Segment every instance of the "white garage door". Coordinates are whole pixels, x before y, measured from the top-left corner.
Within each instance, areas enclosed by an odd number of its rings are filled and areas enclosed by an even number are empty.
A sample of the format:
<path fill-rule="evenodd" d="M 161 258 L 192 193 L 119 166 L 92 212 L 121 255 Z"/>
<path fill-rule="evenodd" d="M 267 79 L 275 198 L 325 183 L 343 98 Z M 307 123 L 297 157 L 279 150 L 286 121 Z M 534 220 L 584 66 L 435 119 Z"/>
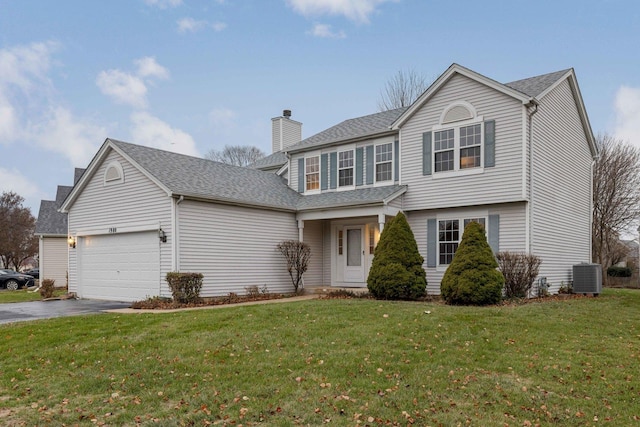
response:
<path fill-rule="evenodd" d="M 120 301 L 137 301 L 159 295 L 160 281 L 160 266 L 159 243 L 157 231 L 79 237 L 78 242 L 78 266 L 79 274 L 78 295 L 82 298 L 98 299 Z"/>

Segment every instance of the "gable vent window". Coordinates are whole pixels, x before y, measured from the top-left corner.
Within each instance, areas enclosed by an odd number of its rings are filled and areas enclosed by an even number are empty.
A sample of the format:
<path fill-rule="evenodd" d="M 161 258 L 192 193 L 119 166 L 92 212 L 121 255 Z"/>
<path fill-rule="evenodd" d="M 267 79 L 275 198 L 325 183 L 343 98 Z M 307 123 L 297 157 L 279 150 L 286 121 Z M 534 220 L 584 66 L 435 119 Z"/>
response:
<path fill-rule="evenodd" d="M 123 169 L 120 163 L 115 161 L 108 164 L 105 171 L 104 178 L 104 185 L 111 185 L 124 182 L 124 174 Z"/>

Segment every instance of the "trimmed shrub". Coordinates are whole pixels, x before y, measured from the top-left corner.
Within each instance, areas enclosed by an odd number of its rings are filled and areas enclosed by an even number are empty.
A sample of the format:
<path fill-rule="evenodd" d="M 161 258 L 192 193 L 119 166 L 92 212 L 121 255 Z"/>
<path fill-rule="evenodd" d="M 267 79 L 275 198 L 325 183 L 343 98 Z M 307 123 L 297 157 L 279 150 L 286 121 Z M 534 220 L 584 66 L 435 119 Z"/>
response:
<path fill-rule="evenodd" d="M 40 289 L 39 292 L 41 296 L 43 299 L 52 298 L 54 293 L 55 287 L 55 280 L 51 279 L 44 279 L 40 285 Z"/>
<path fill-rule="evenodd" d="M 607 269 L 607 275 L 611 277 L 632 277 L 633 273 L 632 269 L 628 267 L 624 267 L 612 266 Z"/>
<path fill-rule="evenodd" d="M 505 298 L 523 298 L 528 296 L 539 271 L 542 260 L 538 257 L 534 255 L 521 252 L 499 252 L 496 256 L 500 271 L 502 272 L 505 282 Z"/>
<path fill-rule="evenodd" d="M 367 281 L 368 289 L 372 296 L 378 299 L 417 299 L 426 295 L 426 288 L 427 284 L 425 271 L 423 267 L 424 258 L 420 255 L 414 235 L 403 213 L 399 213 L 388 222 L 380 235 L 380 239 L 374 253 L 374 256 Z"/>
<path fill-rule="evenodd" d="M 200 292 L 202 287 L 203 277 L 202 273 L 191 273 L 169 272 L 166 276 L 166 280 L 172 293 L 174 301 L 180 303 L 194 303 L 200 301 Z"/>
<path fill-rule="evenodd" d="M 463 305 L 482 305 L 495 304 L 501 300 L 504 283 L 504 278 L 501 272 L 497 270 L 498 265 L 490 247 L 487 242 L 484 227 L 475 221 L 469 223 L 466 227 L 460 244 L 451 263 L 445 273 L 441 283 L 441 293 L 443 298 L 448 304 Z"/>

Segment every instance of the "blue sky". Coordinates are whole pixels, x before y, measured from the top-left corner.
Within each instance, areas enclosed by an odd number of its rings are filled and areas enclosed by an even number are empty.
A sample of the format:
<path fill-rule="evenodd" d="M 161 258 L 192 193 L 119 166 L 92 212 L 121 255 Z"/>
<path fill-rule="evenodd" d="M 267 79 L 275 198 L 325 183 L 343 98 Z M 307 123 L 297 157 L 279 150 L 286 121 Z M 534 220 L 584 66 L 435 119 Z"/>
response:
<path fill-rule="evenodd" d="M 594 133 L 607 132 L 640 146 L 640 4 L 637 0 L 529 1 L 520 0 L 439 2 L 423 0 L 131 0 L 94 1 L 0 0 L 0 191 L 17 191 L 36 217 L 41 199 L 54 199 L 57 185 L 72 185 L 73 167 L 85 167 L 107 137 L 199 156 L 225 145 L 254 145 L 269 153 L 271 118 L 291 108 L 293 119 L 303 122 L 303 139 L 343 120 L 376 112 L 382 85 L 399 70 L 414 70 L 432 80 L 455 62 L 503 83 L 571 67 L 575 69 Z"/>

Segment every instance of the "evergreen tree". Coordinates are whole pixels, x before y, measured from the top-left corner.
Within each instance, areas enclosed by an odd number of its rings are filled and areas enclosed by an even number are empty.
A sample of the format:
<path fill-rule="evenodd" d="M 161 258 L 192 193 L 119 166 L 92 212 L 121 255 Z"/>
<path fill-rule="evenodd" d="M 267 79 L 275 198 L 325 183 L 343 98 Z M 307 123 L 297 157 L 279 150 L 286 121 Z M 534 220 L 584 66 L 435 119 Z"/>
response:
<path fill-rule="evenodd" d="M 424 258 L 420 255 L 414 235 L 403 213 L 399 213 L 387 223 L 381 234 L 380 239 L 374 253 L 374 257 L 367 281 L 369 291 L 376 299 L 416 299 L 426 295 L 426 276 L 423 266 Z"/>
<path fill-rule="evenodd" d="M 441 295 L 448 304 L 471 305 L 480 305 L 495 304 L 501 300 L 504 283 L 504 278 L 501 272 L 497 269 L 498 265 L 491 249 L 487 242 L 484 227 L 476 222 L 470 222 L 466 227 L 460 244 L 449 267 L 445 273 L 441 283 Z"/>

